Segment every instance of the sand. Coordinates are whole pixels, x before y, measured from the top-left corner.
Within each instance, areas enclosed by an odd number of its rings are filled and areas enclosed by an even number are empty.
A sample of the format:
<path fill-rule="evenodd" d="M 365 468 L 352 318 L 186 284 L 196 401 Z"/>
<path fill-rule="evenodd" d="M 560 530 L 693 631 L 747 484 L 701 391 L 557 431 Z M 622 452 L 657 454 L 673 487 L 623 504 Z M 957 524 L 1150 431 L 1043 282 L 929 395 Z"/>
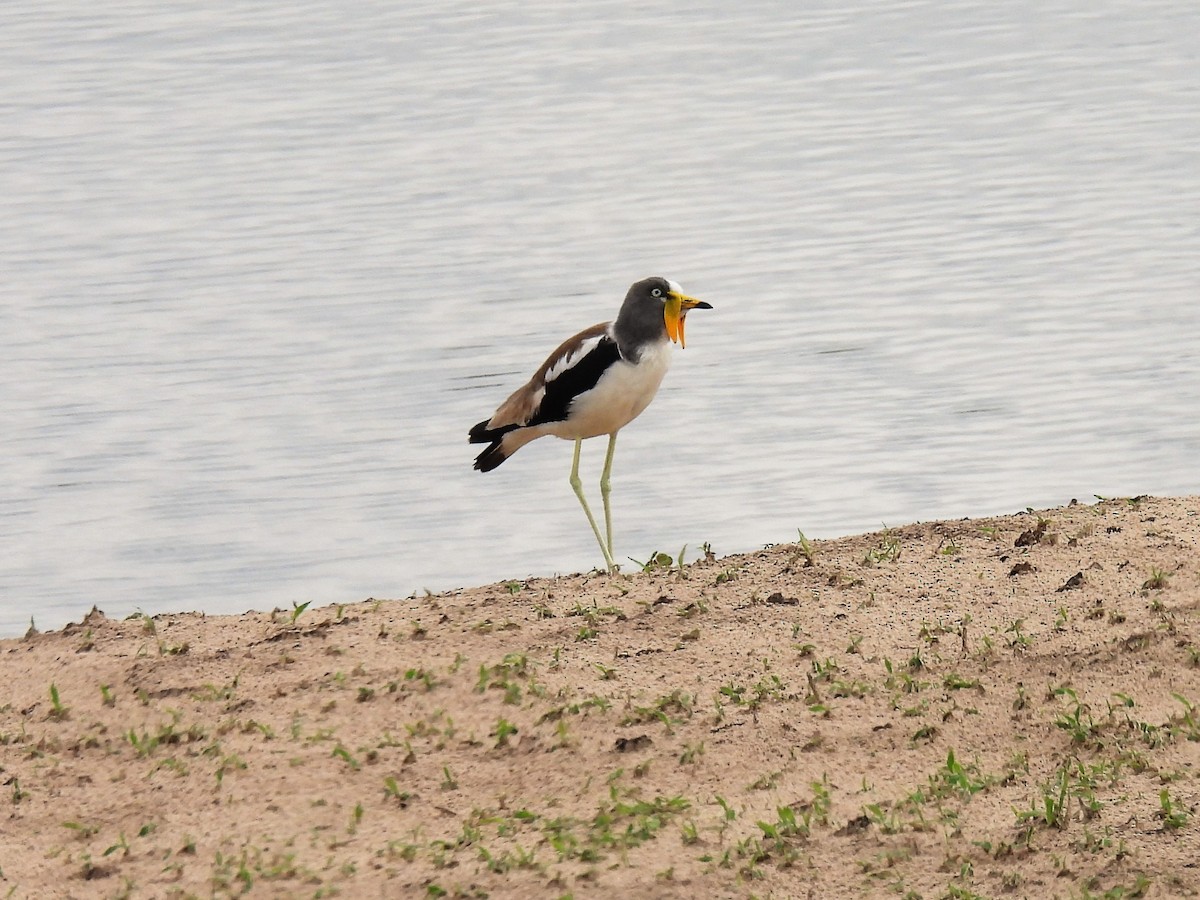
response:
<path fill-rule="evenodd" d="M 930 523 L 612 577 L 594 574 L 503 583 L 436 595 L 238 616 L 168 615 L 114 621 L 97 611 L 61 631 L 0 642 L 0 897 L 923 897 L 1179 897 L 1200 894 L 1200 497 L 1119 499 L 995 518 Z"/>

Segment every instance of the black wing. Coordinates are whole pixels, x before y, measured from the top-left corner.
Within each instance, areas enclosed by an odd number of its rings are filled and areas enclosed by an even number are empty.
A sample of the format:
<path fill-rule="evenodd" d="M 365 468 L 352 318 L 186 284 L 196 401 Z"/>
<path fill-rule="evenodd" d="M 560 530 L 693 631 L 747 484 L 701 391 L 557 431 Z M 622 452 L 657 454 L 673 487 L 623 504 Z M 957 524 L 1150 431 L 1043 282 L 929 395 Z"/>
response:
<path fill-rule="evenodd" d="M 545 383 L 545 393 L 537 410 L 527 424 L 531 426 L 562 421 L 568 418 L 571 403 L 578 396 L 594 388 L 606 370 L 622 358 L 615 340 L 605 333 L 593 348 L 554 378 Z"/>

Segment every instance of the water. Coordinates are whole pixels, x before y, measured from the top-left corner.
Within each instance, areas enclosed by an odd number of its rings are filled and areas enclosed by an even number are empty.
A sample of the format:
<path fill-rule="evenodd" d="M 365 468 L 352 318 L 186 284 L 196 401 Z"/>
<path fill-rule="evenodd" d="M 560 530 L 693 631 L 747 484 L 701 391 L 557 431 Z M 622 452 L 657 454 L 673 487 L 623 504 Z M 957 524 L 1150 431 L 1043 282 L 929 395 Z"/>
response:
<path fill-rule="evenodd" d="M 806 534 L 825 537 L 920 519 L 993 513 L 1103 494 L 1200 491 L 1200 314 L 1200 8 L 1171 2 L 930 3 L 682 5 L 633 16 L 625 3 L 347 4 L 58 3 L 0 12 L 0 552 L 0 635 L 59 626 L 96 603 L 110 615 L 195 609 L 213 613 L 347 601 L 592 567 L 600 557 L 567 483 L 571 445 L 546 438 L 487 476 L 472 471 L 465 437 L 567 334 L 612 315 L 631 280 L 662 273 L 717 307 L 689 318 L 689 339 L 651 410 L 620 435 L 614 478 L 618 556 L 709 542 L 722 554 Z M 603 441 L 585 444 L 585 477 L 595 497 Z"/>

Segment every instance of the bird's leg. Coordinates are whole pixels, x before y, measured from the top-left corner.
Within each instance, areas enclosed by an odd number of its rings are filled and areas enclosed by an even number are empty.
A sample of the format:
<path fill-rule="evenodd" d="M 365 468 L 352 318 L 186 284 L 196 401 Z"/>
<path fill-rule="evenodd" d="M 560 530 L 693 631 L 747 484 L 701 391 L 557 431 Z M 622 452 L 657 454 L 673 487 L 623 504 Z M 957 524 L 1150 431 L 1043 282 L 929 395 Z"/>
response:
<path fill-rule="evenodd" d="M 608 555 L 611 561 L 613 554 L 613 537 L 610 498 L 611 489 L 610 482 L 610 476 L 614 455 L 617 432 L 609 434 L 609 439 L 605 462 L 600 481 L 600 488 L 603 502 L 606 531 Z"/>
<path fill-rule="evenodd" d="M 578 473 L 582 440 L 577 438 L 575 445 L 572 469 L 570 479 L 570 483 L 585 513 L 604 556 L 609 573 L 617 571 L 614 562 L 587 503 L 583 492 L 581 480 Z"/>

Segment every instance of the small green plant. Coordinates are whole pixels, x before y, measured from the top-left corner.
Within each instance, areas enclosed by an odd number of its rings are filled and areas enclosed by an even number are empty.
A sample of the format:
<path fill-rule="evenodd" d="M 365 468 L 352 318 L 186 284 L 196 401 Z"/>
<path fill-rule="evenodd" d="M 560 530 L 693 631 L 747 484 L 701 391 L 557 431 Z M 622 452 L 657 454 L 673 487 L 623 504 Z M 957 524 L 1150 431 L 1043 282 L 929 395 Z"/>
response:
<path fill-rule="evenodd" d="M 412 797 L 411 793 L 400 788 L 394 776 L 388 776 L 384 781 L 384 785 L 385 797 L 396 800 L 402 808 L 405 808 Z"/>
<path fill-rule="evenodd" d="M 436 677 L 431 671 L 421 667 L 414 667 L 405 671 L 404 680 L 407 682 L 423 685 L 426 692 L 433 690 L 438 682 Z M 452 668 L 452 674 L 457 671 L 457 667 L 466 659 L 459 654 L 459 658 L 456 662 L 456 667 Z"/>
<path fill-rule="evenodd" d="M 943 677 L 943 685 L 946 689 L 951 690 L 974 689 L 982 690 L 981 682 L 976 678 L 966 678 L 952 672 Z"/>
<path fill-rule="evenodd" d="M 1012 705 L 1012 710 L 1017 711 L 1024 710 L 1030 706 L 1030 701 L 1027 693 L 1022 683 L 1018 682 L 1017 687 L 1017 693 Z"/>
<path fill-rule="evenodd" d="M 1027 827 L 1037 824 L 1062 830 L 1066 828 L 1069 818 L 1069 811 L 1067 807 L 1070 778 L 1069 771 L 1065 767 L 1059 770 L 1057 780 L 1044 783 L 1041 787 L 1041 804 L 1035 799 L 1029 810 L 1022 811 L 1014 810 L 1018 823 Z"/>
<path fill-rule="evenodd" d="M 331 752 L 331 756 L 339 758 L 353 769 L 357 771 L 360 767 L 359 763 L 352 755 L 349 750 L 339 743 L 335 747 Z"/>
<path fill-rule="evenodd" d="M 861 563 L 862 567 L 873 568 L 884 562 L 893 562 L 899 559 L 901 554 L 901 547 L 899 539 L 892 536 L 890 531 L 885 531 L 878 546 L 867 551 Z"/>
<path fill-rule="evenodd" d="M 292 601 L 292 610 L 291 610 L 289 622 L 294 625 L 299 618 L 306 610 L 310 605 L 312 601 L 306 601 L 302 604 L 298 604 L 294 601 Z"/>
<path fill-rule="evenodd" d="M 1163 821 L 1163 827 L 1172 830 L 1180 829 L 1186 825 L 1191 815 L 1187 809 L 1179 806 L 1171 797 L 1168 788 L 1163 788 L 1159 793 L 1160 809 L 1158 815 Z"/>
<path fill-rule="evenodd" d="M 737 579 L 738 573 L 736 569 L 732 567 L 729 567 L 718 573 L 714 581 L 714 585 L 720 585 Z"/>
<path fill-rule="evenodd" d="M 953 749 L 949 749 L 944 766 L 931 775 L 929 791 L 931 795 L 938 798 L 954 794 L 972 796 L 981 791 L 985 791 L 995 783 L 995 778 L 983 774 L 976 762 L 965 766 L 957 759 Z"/>
<path fill-rule="evenodd" d="M 190 644 L 186 641 L 180 644 L 170 644 L 165 641 L 159 640 L 157 643 L 158 652 L 160 656 L 177 656 L 187 654 L 190 650 Z"/>
<path fill-rule="evenodd" d="M 638 566 L 643 573 L 662 572 L 670 571 L 674 562 L 673 558 L 667 553 L 655 550 L 650 554 L 645 562 L 639 561 L 630 557 L 630 560 Z M 682 550 L 679 558 L 682 559 Z"/>
<path fill-rule="evenodd" d="M 809 568 L 815 566 L 815 549 L 812 543 L 807 539 L 802 530 L 797 529 L 798 535 L 798 541 L 789 560 L 789 566 L 794 566 L 801 558 L 804 559 L 804 567 Z"/>
<path fill-rule="evenodd" d="M 823 775 L 821 781 L 813 781 L 809 783 L 813 791 L 813 799 L 803 810 L 805 824 L 815 823 L 821 825 L 829 825 L 829 814 L 832 806 L 830 789 L 827 776 Z"/>
<path fill-rule="evenodd" d="M 912 739 L 914 742 L 923 740 L 930 741 L 937 737 L 938 729 L 936 726 L 929 724 L 918 728 L 913 734 Z"/>
<path fill-rule="evenodd" d="M 832 679 L 830 683 L 830 695 L 839 698 L 851 698 L 863 699 L 872 689 L 867 682 L 857 679 Z"/>
<path fill-rule="evenodd" d="M 864 814 L 872 824 L 876 825 L 882 834 L 889 835 L 901 832 L 905 825 L 898 812 L 888 804 L 873 803 L 863 807 Z"/>
<path fill-rule="evenodd" d="M 58 689 L 55 683 L 52 682 L 49 689 L 49 693 L 52 706 L 49 716 L 54 719 L 58 720 L 62 720 L 67 718 L 69 714 L 69 708 L 64 705 L 61 701 Z"/>
<path fill-rule="evenodd" d="M 1166 587 L 1169 579 L 1169 574 L 1162 570 L 1157 568 L 1152 568 L 1150 578 L 1145 581 L 1142 585 L 1142 590 L 1160 590 Z"/>
<path fill-rule="evenodd" d="M 496 738 L 496 748 L 504 747 L 508 745 L 508 738 L 517 733 L 519 728 L 504 718 L 499 718 L 490 734 Z"/>
<path fill-rule="evenodd" d="M 723 822 L 731 822 L 737 819 L 737 812 L 721 795 L 715 795 L 713 800 L 723 809 Z"/>
<path fill-rule="evenodd" d="M 737 706 L 745 705 L 746 702 L 744 696 L 747 688 L 734 682 L 730 681 L 719 688 L 719 693 L 725 696 Z"/>
<path fill-rule="evenodd" d="M 788 840 L 805 837 L 809 834 L 809 826 L 806 822 L 797 818 L 796 811 L 790 806 L 779 806 L 777 810 L 777 818 L 775 822 L 758 821 L 757 825 L 767 839 L 774 841 L 777 847 L 784 845 Z"/>
<path fill-rule="evenodd" d="M 1057 716 L 1054 724 L 1071 735 L 1072 743 L 1079 745 L 1085 744 L 1099 733 L 1100 729 L 1091 715 L 1089 707 L 1079 700 L 1074 690 L 1064 686 L 1055 690 L 1056 695 L 1069 697 L 1073 705 L 1066 711 Z"/>
<path fill-rule="evenodd" d="M 69 821 L 61 823 L 63 827 L 71 830 L 79 840 L 85 842 L 100 831 L 99 825 L 81 823 L 76 821 Z"/>
<path fill-rule="evenodd" d="M 117 843 L 110 846 L 103 852 L 103 856 L 107 857 L 113 854 L 119 850 L 123 852 L 122 856 L 128 856 L 130 849 L 127 839 L 123 831 L 120 831 Z"/>
<path fill-rule="evenodd" d="M 1005 633 L 1012 636 L 1007 639 L 1010 647 L 1016 652 L 1020 652 L 1025 650 L 1032 645 L 1032 638 L 1024 632 L 1024 618 L 1018 618 L 1005 629 Z"/>
<path fill-rule="evenodd" d="M 226 773 L 230 771 L 243 770 L 247 768 L 246 763 L 236 754 L 230 754 L 221 758 L 215 773 L 216 780 L 218 787 L 223 783 L 223 779 Z"/>
<path fill-rule="evenodd" d="M 159 742 L 159 736 L 150 734 L 143 729 L 140 735 L 134 730 L 130 729 L 125 736 L 139 757 L 149 756 L 157 747 Z"/>
<path fill-rule="evenodd" d="M 761 776 L 748 786 L 747 790 L 774 790 L 778 785 L 783 773 L 780 771 L 772 771 Z"/>

